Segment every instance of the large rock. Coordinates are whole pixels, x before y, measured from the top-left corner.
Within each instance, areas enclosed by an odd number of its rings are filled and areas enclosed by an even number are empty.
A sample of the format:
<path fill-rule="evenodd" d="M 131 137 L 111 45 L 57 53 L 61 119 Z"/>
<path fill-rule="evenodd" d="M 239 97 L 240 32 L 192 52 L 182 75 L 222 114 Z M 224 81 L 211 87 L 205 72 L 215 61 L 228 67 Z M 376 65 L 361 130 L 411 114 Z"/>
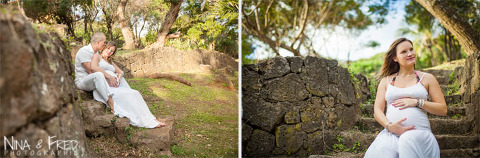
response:
<path fill-rule="evenodd" d="M 249 66 L 245 66 L 242 70 L 242 92 L 246 94 L 251 94 L 258 93 L 260 89 L 262 86 L 260 75 L 258 71 L 258 67 L 255 66 L 257 65 L 247 65 Z"/>
<path fill-rule="evenodd" d="M 247 145 L 246 149 L 243 151 L 245 151 L 247 156 L 250 157 L 265 157 L 271 155 L 273 150 L 275 146 L 275 136 L 274 136 L 267 132 L 260 130 L 254 130 L 251 139 Z"/>
<path fill-rule="evenodd" d="M 64 43 L 56 33 L 44 33 L 36 34 L 30 23 L 17 11 L 12 11 L 8 8 L 1 8 L 5 9 L 0 16 L 0 43 L 1 69 L 0 84 L 1 94 L 0 114 L 1 136 L 24 138 L 31 144 L 36 143 L 41 139 L 44 143 L 48 141 L 47 137 L 54 137 L 61 140 L 75 140 L 78 144 L 75 149 L 63 156 L 66 157 L 91 157 L 95 155 L 91 149 L 87 146 L 82 119 L 81 112 L 78 104 L 76 104 L 73 97 L 76 95 L 74 84 L 72 59 L 69 52 L 65 47 Z M 4 146 L 3 141 L 1 141 L 0 148 Z M 66 148 L 60 150 L 67 152 Z"/>
<path fill-rule="evenodd" d="M 327 63 L 327 59 L 311 57 L 306 57 L 304 61 L 305 67 L 303 70 L 305 75 L 306 85 L 306 89 L 312 94 L 321 97 L 327 95 L 329 92 L 327 85 L 328 86 L 329 77 L 328 72 Z"/>
<path fill-rule="evenodd" d="M 174 118 L 172 117 L 166 117 L 168 118 L 161 119 L 159 118 L 158 120 L 165 123 L 167 125 L 166 126 L 159 128 L 150 129 L 139 131 L 133 134 L 129 140 L 130 143 L 136 147 L 146 149 L 146 151 L 148 151 L 158 153 L 161 151 L 165 151 L 170 152 L 170 146 L 172 142 L 174 127 Z"/>
<path fill-rule="evenodd" d="M 272 131 L 277 124 L 281 122 L 285 114 L 283 104 L 281 103 L 273 103 L 262 101 L 258 102 L 245 102 L 244 107 L 244 113 L 242 119 L 243 120 L 248 124 L 250 124 L 256 126 L 265 131 Z"/>
<path fill-rule="evenodd" d="M 290 72 L 290 67 L 287 60 L 284 58 L 271 58 L 273 59 L 268 59 L 263 61 L 259 63 L 259 71 L 264 79 L 268 79 L 280 77 Z"/>
<path fill-rule="evenodd" d="M 277 127 L 275 134 L 276 139 L 276 146 L 286 151 L 287 155 L 291 155 L 295 153 L 300 150 L 303 146 L 303 142 L 307 139 L 307 134 L 301 130 L 300 124 L 296 124 L 298 125 L 284 125 Z"/>
<path fill-rule="evenodd" d="M 296 73 L 300 73 L 302 70 L 303 65 L 303 61 L 302 57 L 296 56 L 292 57 L 286 57 L 287 60 L 290 66 L 290 68 L 291 72 Z"/>
<path fill-rule="evenodd" d="M 264 92 L 269 100 L 282 101 L 288 101 L 292 102 L 297 101 L 301 101 L 308 97 L 308 92 L 305 88 L 304 84 L 301 78 L 296 74 L 289 74 L 285 76 L 285 77 L 272 79 L 265 82 L 265 88 L 262 90 L 266 91 Z"/>
<path fill-rule="evenodd" d="M 85 125 L 85 132 L 87 136 L 91 136 L 96 137 L 100 135 L 108 135 L 112 133 L 112 123 L 111 123 L 114 118 L 113 114 L 109 114 L 106 109 L 105 104 L 92 100 L 88 100 L 80 104 L 82 111 L 83 120 Z"/>

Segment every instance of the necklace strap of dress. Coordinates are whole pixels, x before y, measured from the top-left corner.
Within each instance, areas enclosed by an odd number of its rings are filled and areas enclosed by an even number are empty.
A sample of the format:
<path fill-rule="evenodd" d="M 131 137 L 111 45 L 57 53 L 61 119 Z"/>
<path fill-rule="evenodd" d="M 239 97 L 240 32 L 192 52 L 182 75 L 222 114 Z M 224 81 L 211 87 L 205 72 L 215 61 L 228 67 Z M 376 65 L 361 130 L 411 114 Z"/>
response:
<path fill-rule="evenodd" d="M 393 86 L 394 86 L 395 80 L 399 73 L 398 71 L 395 76 L 393 78 L 390 84 Z M 417 83 L 421 81 L 419 80 L 421 80 L 416 71 L 414 71 L 415 74 L 417 79 Z M 423 76 L 422 77 L 423 79 Z"/>

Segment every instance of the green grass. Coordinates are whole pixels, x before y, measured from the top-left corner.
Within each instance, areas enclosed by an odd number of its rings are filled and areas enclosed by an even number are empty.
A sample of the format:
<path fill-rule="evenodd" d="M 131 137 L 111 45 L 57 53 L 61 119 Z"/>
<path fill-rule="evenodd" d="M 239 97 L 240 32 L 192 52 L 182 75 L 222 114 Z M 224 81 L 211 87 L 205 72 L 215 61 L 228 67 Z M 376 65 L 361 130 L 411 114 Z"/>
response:
<path fill-rule="evenodd" d="M 347 68 L 352 72 L 349 73 L 355 73 L 353 74 L 359 73 L 363 74 L 370 78 L 376 71 L 380 70 L 381 66 L 382 66 L 384 53 L 379 53 L 372 57 L 367 59 L 360 59 L 356 61 L 351 62 L 348 66 Z"/>
<path fill-rule="evenodd" d="M 174 157 L 236 157 L 238 152 L 238 127 L 237 123 L 238 119 L 238 95 L 236 90 L 229 90 L 223 87 L 221 83 L 216 83 L 215 79 L 212 75 L 190 74 L 180 74 L 181 77 L 193 83 L 191 87 L 178 82 L 165 79 L 156 79 L 134 78 L 128 80 L 131 87 L 141 92 L 151 110 L 155 115 L 170 116 L 175 116 L 175 135 L 174 140 L 175 144 L 171 146 L 171 151 Z"/>

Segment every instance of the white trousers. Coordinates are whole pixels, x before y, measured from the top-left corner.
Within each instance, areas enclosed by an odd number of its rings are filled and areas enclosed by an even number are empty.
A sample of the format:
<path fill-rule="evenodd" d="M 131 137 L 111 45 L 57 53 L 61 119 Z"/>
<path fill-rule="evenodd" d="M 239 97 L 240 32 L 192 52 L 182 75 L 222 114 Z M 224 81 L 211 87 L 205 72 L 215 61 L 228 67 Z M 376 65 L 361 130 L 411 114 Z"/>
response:
<path fill-rule="evenodd" d="M 103 98 L 104 100 L 108 100 L 110 95 L 114 94 L 108 90 L 110 89 L 108 89 L 109 86 L 102 72 L 96 72 L 94 73 L 88 74 L 88 75 L 84 77 L 77 83 L 76 84 L 77 88 L 82 89 L 80 90 L 91 91 L 95 90 L 98 92 L 99 96 Z"/>

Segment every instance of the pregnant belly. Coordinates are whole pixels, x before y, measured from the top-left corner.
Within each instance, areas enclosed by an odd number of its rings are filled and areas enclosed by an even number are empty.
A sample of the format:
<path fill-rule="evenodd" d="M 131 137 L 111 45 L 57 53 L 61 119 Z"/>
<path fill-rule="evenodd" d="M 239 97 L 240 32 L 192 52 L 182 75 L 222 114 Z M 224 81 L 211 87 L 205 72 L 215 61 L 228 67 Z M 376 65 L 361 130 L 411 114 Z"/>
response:
<path fill-rule="evenodd" d="M 404 118 L 407 118 L 406 121 L 402 122 L 403 127 L 404 126 L 410 126 L 414 125 L 416 129 L 429 130 L 430 128 L 430 124 L 428 118 L 426 114 L 423 110 L 420 109 L 415 107 L 411 107 L 401 110 L 390 105 L 389 106 L 386 115 L 387 119 L 391 122 L 394 123 Z"/>

